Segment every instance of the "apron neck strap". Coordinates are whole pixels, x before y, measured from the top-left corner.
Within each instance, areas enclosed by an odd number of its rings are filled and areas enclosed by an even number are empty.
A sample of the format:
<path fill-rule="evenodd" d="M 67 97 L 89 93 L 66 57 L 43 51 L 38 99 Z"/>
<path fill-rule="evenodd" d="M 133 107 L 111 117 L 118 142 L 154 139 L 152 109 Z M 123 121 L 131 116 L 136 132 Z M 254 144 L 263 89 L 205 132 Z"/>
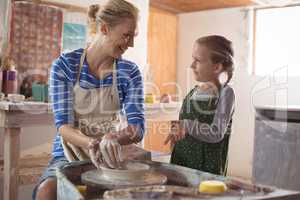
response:
<path fill-rule="evenodd" d="M 114 82 L 112 82 L 113 86 L 116 86 L 117 82 L 117 69 L 116 65 L 118 64 L 116 64 L 117 62 L 116 58 L 113 64 L 113 70 L 112 74 L 113 78 L 112 76 L 113 80 L 112 81 Z"/>
<path fill-rule="evenodd" d="M 80 58 L 80 62 L 78 71 L 77 76 L 77 82 L 79 82 L 80 75 L 83 64 L 86 56 L 87 49 L 85 48 L 83 52 L 83 53 Z"/>
<path fill-rule="evenodd" d="M 80 58 L 80 62 L 78 71 L 77 76 L 77 82 L 79 81 L 81 70 L 83 66 L 84 62 L 87 52 L 87 48 L 85 48 Z M 113 77 L 113 85 L 114 87 L 117 83 L 117 69 L 116 64 L 117 66 L 116 62 L 117 64 L 116 58 L 113 63 L 113 70 L 112 75 L 113 75 L 112 79 Z"/>

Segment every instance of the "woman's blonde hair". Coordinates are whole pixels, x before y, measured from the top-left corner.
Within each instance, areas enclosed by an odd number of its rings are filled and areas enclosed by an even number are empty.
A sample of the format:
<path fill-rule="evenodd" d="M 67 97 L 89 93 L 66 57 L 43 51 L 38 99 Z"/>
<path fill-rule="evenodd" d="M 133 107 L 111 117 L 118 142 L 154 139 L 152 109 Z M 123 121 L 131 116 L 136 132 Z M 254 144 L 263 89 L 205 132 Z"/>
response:
<path fill-rule="evenodd" d="M 125 0 L 108 0 L 102 5 L 97 4 L 89 6 L 88 15 L 89 20 L 88 21 L 90 27 L 90 32 L 92 35 L 96 34 L 99 29 L 99 25 L 103 23 L 107 24 L 111 27 L 113 27 L 121 23 L 124 19 L 125 18 L 129 18 L 134 19 L 137 23 L 139 10 L 132 4 Z"/>
<path fill-rule="evenodd" d="M 215 64 L 220 62 L 223 66 L 223 70 L 227 73 L 228 77 L 226 83 L 224 84 L 228 84 L 232 78 L 234 69 L 234 61 L 233 59 L 234 53 L 231 41 L 222 36 L 216 35 L 212 35 L 208 36 L 202 37 L 196 40 L 196 41 L 199 45 L 203 45 L 205 46 L 209 49 L 211 61 Z"/>

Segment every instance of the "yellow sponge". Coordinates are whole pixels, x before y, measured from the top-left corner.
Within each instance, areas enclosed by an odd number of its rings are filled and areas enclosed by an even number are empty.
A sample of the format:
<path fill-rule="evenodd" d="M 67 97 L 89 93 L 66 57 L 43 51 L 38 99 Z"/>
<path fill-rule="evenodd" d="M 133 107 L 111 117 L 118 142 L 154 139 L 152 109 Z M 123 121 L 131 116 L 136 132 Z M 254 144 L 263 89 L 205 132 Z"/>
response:
<path fill-rule="evenodd" d="M 199 186 L 199 192 L 209 193 L 213 194 L 226 192 L 227 188 L 224 182 L 220 181 L 211 180 L 207 181 L 202 181 Z"/>

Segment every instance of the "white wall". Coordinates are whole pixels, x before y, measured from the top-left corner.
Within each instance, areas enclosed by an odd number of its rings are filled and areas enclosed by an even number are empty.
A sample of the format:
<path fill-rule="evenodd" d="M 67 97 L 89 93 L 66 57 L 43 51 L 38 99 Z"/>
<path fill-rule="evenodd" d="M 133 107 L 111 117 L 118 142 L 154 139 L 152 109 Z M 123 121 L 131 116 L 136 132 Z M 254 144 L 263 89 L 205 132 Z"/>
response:
<path fill-rule="evenodd" d="M 236 96 L 236 107 L 234 115 L 233 127 L 233 131 L 230 143 L 229 156 L 229 175 L 237 176 L 251 179 L 252 173 L 253 140 L 254 138 L 254 120 L 255 114 L 254 109 L 254 105 L 300 105 L 300 95 L 297 88 L 300 81 L 299 77 L 277 77 L 272 75 L 277 73 L 271 73 L 271 76 L 261 77 L 251 76 L 249 72 L 252 65 L 251 60 L 251 49 L 252 39 L 251 37 L 252 13 L 246 13 L 243 8 L 235 8 L 233 9 L 223 9 L 183 14 L 179 15 L 179 34 L 178 57 L 178 82 L 185 93 L 193 86 L 193 77 L 189 68 L 192 59 L 191 56 L 193 42 L 199 37 L 211 34 L 219 34 L 224 36 L 233 41 L 235 53 L 235 69 L 232 84 L 235 90 Z"/>

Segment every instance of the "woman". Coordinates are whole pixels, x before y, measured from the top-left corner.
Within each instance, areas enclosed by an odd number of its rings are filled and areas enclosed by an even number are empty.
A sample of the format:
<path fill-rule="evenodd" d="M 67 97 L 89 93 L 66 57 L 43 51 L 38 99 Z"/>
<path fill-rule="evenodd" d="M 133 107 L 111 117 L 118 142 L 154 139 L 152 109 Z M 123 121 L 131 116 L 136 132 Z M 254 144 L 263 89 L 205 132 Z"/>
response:
<path fill-rule="evenodd" d="M 193 60 L 191 67 L 194 73 L 195 80 L 199 82 L 188 94 L 184 99 L 179 118 L 180 120 L 179 124 L 173 128 L 172 134 L 167 137 L 165 144 L 169 142 L 173 145 L 175 145 L 171 156 L 171 163 L 212 173 L 225 175 L 227 167 L 227 157 L 229 138 L 231 130 L 231 125 L 234 106 L 234 102 L 235 96 L 233 90 L 228 84 L 232 77 L 233 73 L 233 51 L 231 42 L 222 36 L 213 35 L 200 38 L 195 42 L 192 56 Z M 220 78 L 223 74 L 227 74 L 227 81 L 222 85 Z"/>
<path fill-rule="evenodd" d="M 55 168 L 63 165 L 71 161 L 91 159 L 94 165 L 98 168 L 101 162 L 111 168 L 117 168 L 122 161 L 121 145 L 125 145 L 141 141 L 144 131 L 144 125 L 143 88 L 141 74 L 138 68 L 134 63 L 125 60 L 120 57 L 129 47 L 133 47 L 138 17 L 138 9 L 130 3 L 124 0 L 109 0 L 103 5 L 94 5 L 90 7 L 89 12 L 90 26 L 95 32 L 93 40 L 86 49 L 79 49 L 69 53 L 63 54 L 53 63 L 50 78 L 50 91 L 55 121 L 58 132 L 55 138 L 53 148 L 53 157 L 33 193 L 33 199 L 56 199 L 56 187 Z M 125 112 L 125 116 L 121 114 Z"/>

